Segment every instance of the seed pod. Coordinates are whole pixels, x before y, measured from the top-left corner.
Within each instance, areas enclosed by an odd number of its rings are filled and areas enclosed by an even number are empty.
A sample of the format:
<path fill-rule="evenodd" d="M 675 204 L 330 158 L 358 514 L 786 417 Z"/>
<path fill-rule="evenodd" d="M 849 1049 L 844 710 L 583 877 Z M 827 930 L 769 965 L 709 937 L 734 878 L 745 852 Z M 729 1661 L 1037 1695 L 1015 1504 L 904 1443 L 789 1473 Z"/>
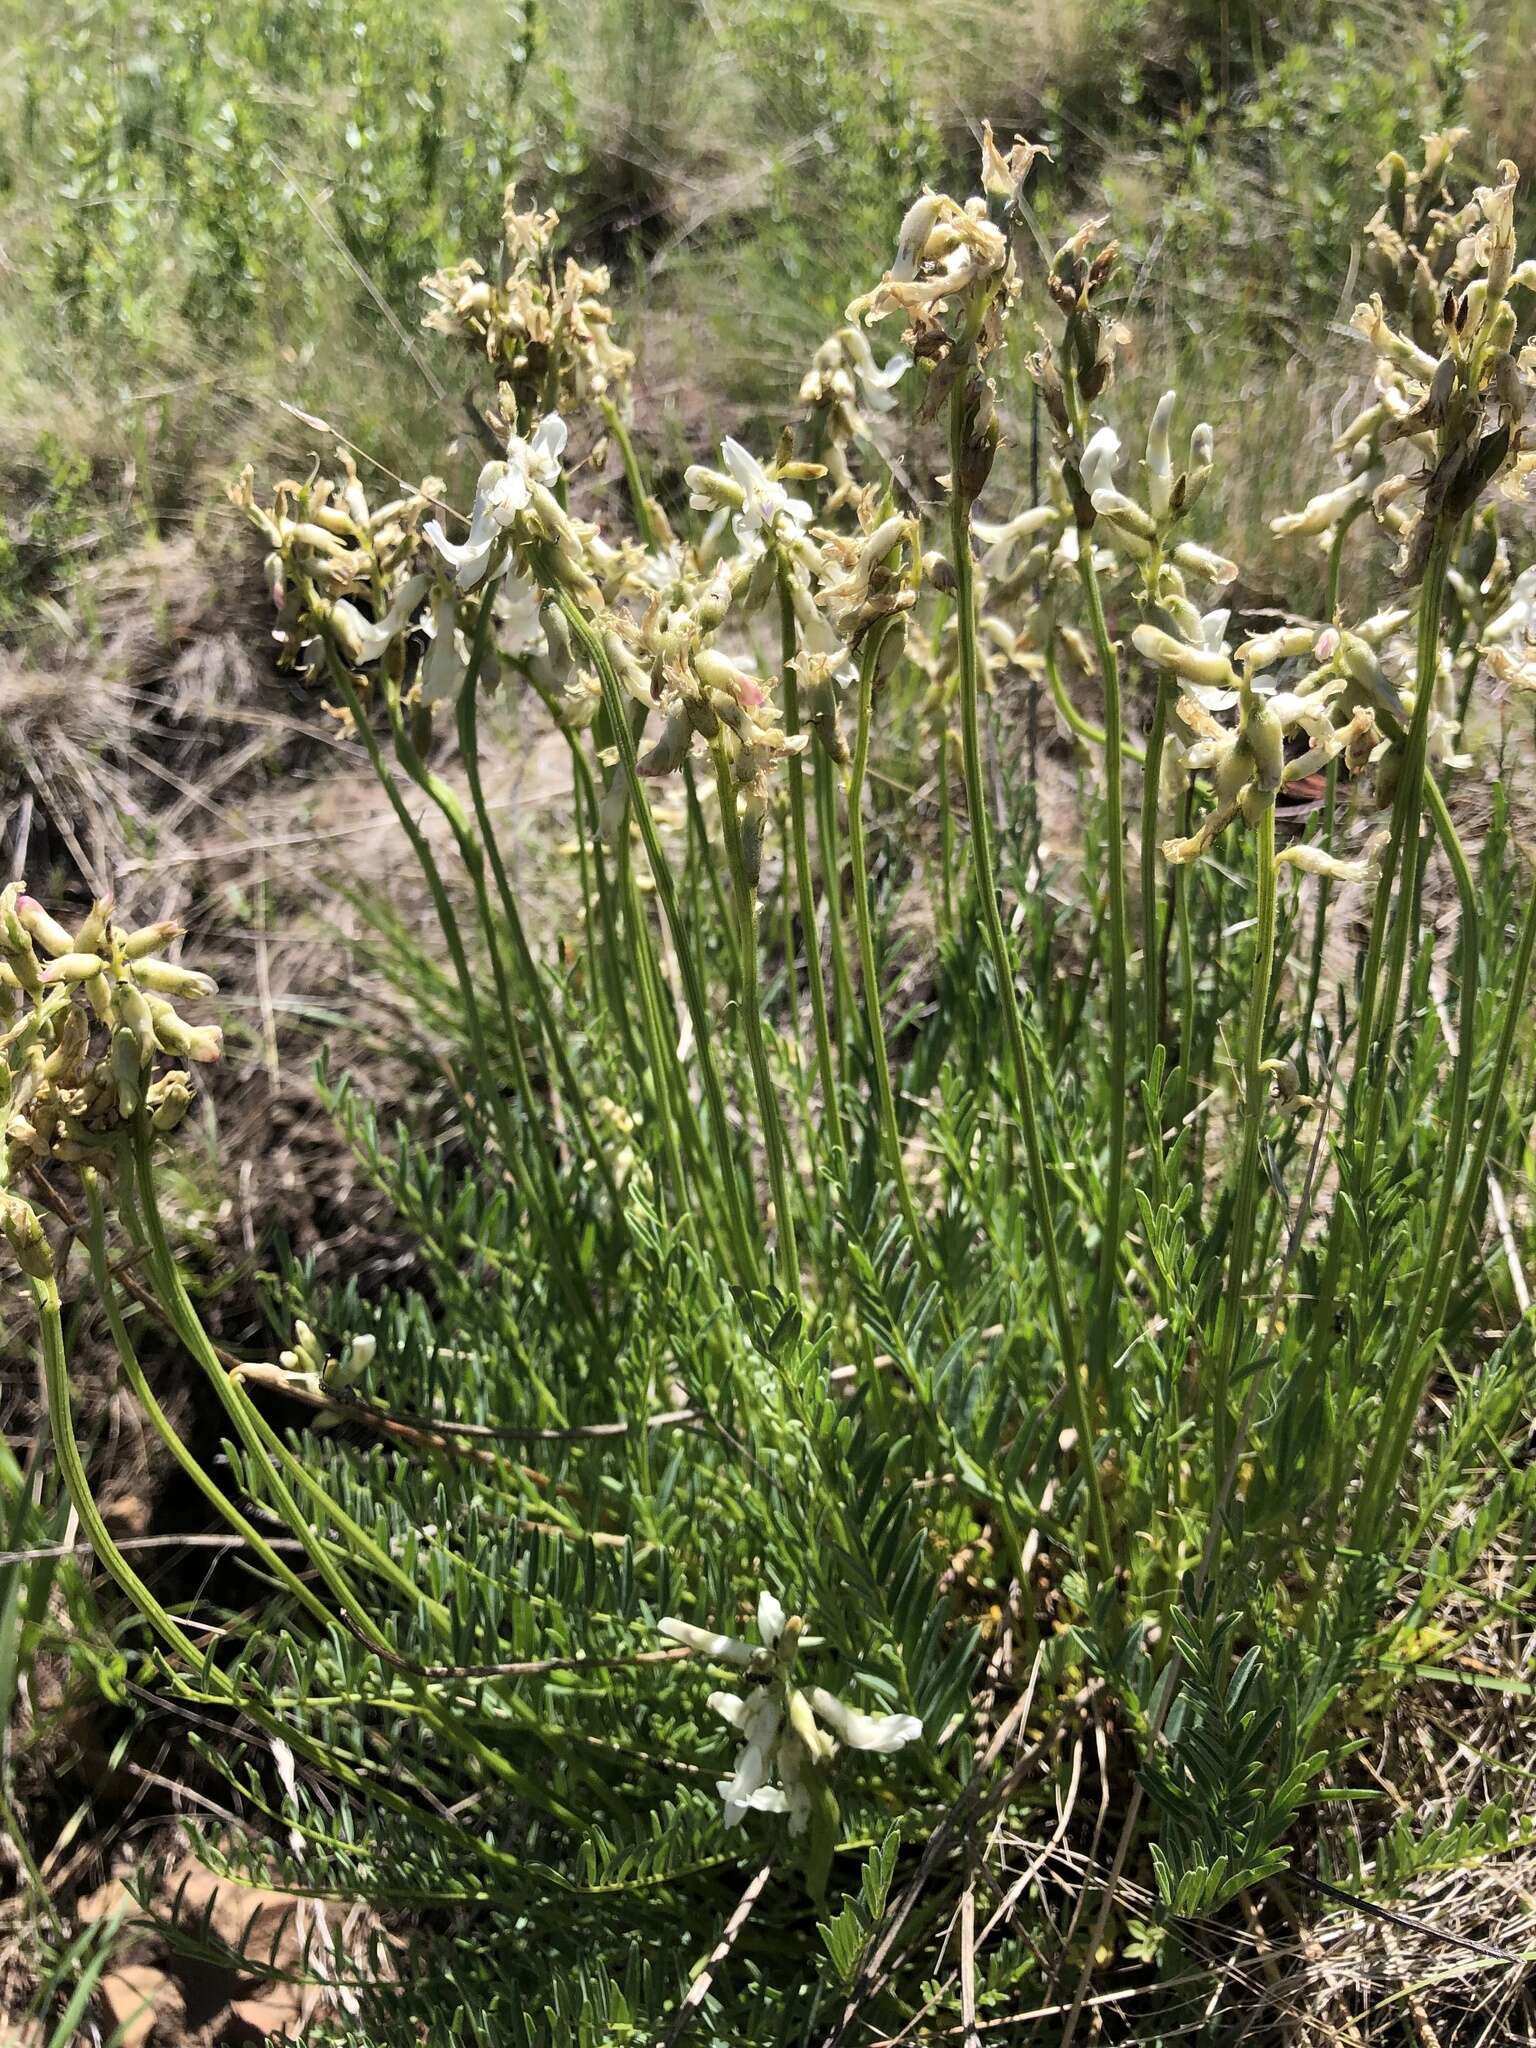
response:
<path fill-rule="evenodd" d="M 1385 210 L 1389 221 L 1399 234 L 1404 232 L 1406 224 L 1408 166 L 1402 155 L 1395 150 L 1388 153 L 1377 166 L 1377 172 L 1386 188 Z"/>
<path fill-rule="evenodd" d="M 1278 718 L 1266 699 L 1252 699 L 1243 720 L 1243 737 L 1252 756 L 1258 789 L 1271 793 L 1280 787 L 1284 770 L 1284 731 Z"/>
<path fill-rule="evenodd" d="M 637 761 L 638 772 L 643 776 L 656 777 L 674 773 L 680 768 L 687 754 L 693 730 L 689 704 L 677 699 L 669 709 L 661 732 L 654 744 Z"/>
<path fill-rule="evenodd" d="M 193 1099 L 190 1079 L 183 1070 L 175 1069 L 157 1078 L 148 1091 L 146 1098 L 152 1129 L 162 1134 L 174 1131 L 184 1119 Z"/>
<path fill-rule="evenodd" d="M 555 680 L 562 684 L 569 680 L 574 664 L 568 623 L 560 607 L 551 599 L 545 598 L 539 608 L 539 622 L 544 634 L 547 652 Z"/>
<path fill-rule="evenodd" d="M 1188 471 L 1183 474 L 1175 491 L 1175 509 L 1182 513 L 1191 508 L 1203 493 L 1212 471 L 1214 460 L 1214 432 L 1209 422 L 1201 422 L 1192 430 Z"/>
<path fill-rule="evenodd" d="M 411 708 L 409 732 L 413 749 L 420 756 L 425 757 L 431 748 L 433 721 L 433 704 L 424 696 L 418 696 Z"/>
<path fill-rule="evenodd" d="M 1233 740 L 1214 765 L 1212 773 L 1213 785 L 1222 804 L 1233 802 L 1252 779 L 1254 772 L 1254 762 L 1244 737 Z"/>
<path fill-rule="evenodd" d="M 142 1100 L 144 1063 L 138 1034 L 130 1024 L 119 1024 L 112 1034 L 110 1058 L 118 1110 L 121 1117 L 128 1118 L 136 1113 Z"/>
<path fill-rule="evenodd" d="M 66 1014 L 56 1044 L 43 1063 L 43 1074 L 50 1081 L 69 1083 L 76 1078 L 89 1044 L 90 1028 L 84 1012 L 76 1005 L 71 1005 Z"/>
<path fill-rule="evenodd" d="M 51 1280 L 54 1269 L 53 1256 L 42 1223 L 29 1203 L 0 1190 L 0 1227 L 22 1272 L 30 1278 L 41 1281 Z"/>
<path fill-rule="evenodd" d="M 687 715 L 694 731 L 707 740 L 712 741 L 720 730 L 719 717 L 709 699 L 701 691 L 687 696 L 684 700 Z"/>
<path fill-rule="evenodd" d="M 963 400 L 962 436 L 954 483 L 959 496 L 966 502 L 974 502 L 984 487 L 992 469 L 1000 438 L 992 384 L 979 370 L 973 370 L 966 383 Z"/>
<path fill-rule="evenodd" d="M 599 808 L 599 828 L 604 844 L 611 849 L 617 846 L 626 828 L 628 800 L 628 788 L 623 770 L 614 772 L 602 797 Z"/>

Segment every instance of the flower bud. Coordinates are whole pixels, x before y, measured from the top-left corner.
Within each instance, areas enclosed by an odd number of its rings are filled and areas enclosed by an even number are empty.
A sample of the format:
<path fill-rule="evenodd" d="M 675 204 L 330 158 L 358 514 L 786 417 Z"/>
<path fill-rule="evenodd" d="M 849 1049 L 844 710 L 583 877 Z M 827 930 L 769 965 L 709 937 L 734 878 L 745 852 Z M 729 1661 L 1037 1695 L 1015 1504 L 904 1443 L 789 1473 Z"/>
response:
<path fill-rule="evenodd" d="M 1281 627 L 1267 634 L 1256 636 L 1241 644 L 1236 650 L 1236 658 L 1252 672 L 1265 669 L 1283 660 L 1304 658 L 1313 652 L 1315 635 L 1310 626 Z"/>
<path fill-rule="evenodd" d="M 223 1045 L 223 1035 L 221 1027 L 214 1025 L 188 1026 L 185 1055 L 200 1064 L 211 1064 L 217 1062 L 222 1055 Z"/>
<path fill-rule="evenodd" d="M 58 957 L 75 950 L 74 942 L 65 928 L 55 920 L 35 898 L 22 894 L 16 898 L 14 911 L 17 921 L 30 938 L 50 956 Z"/>
<path fill-rule="evenodd" d="M 186 934 L 186 927 L 171 918 L 140 927 L 123 936 L 121 943 L 122 956 L 127 960 L 136 961 L 146 956 L 159 954 L 165 947 Z"/>
<path fill-rule="evenodd" d="M 1237 565 L 1197 543 L 1186 541 L 1178 544 L 1173 551 L 1173 560 L 1180 567 L 1214 584 L 1224 585 L 1233 581 L 1239 573 Z"/>
<path fill-rule="evenodd" d="M 1123 533 L 1135 539 L 1150 541 L 1157 538 L 1158 525 L 1145 509 L 1113 487 L 1101 487 L 1092 493 L 1091 501 L 1096 512 Z"/>
<path fill-rule="evenodd" d="M 207 998 L 216 994 L 218 985 L 212 977 L 180 965 L 152 958 L 138 960 L 133 976 L 141 987 L 166 995 L 186 999 Z"/>
<path fill-rule="evenodd" d="M 55 986 L 61 984 L 76 984 L 87 981 L 100 974 L 103 966 L 102 958 L 96 954 L 69 952 L 51 959 L 38 972 L 37 981 L 44 986 Z"/>
<path fill-rule="evenodd" d="M 352 1337 L 340 1359 L 328 1356 L 322 1369 L 322 1384 L 327 1390 L 341 1392 L 353 1387 L 371 1366 L 376 1348 L 376 1338 L 371 1334 L 365 1333 Z"/>

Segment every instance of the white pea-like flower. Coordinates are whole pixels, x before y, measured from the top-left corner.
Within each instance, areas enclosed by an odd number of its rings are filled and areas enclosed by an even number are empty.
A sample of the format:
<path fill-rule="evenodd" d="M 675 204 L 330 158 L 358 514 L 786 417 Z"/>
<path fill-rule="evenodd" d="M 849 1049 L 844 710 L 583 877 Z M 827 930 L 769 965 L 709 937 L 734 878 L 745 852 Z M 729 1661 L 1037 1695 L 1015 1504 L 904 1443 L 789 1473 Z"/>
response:
<path fill-rule="evenodd" d="M 744 446 L 729 436 L 722 441 L 722 455 L 728 472 L 743 494 L 742 506 L 732 522 L 738 541 L 747 546 L 764 533 L 782 539 L 794 539 L 809 523 L 813 513 L 809 503 L 790 494 L 781 483 L 769 477 L 765 469 Z"/>
<path fill-rule="evenodd" d="M 1497 642 L 1517 635 L 1526 638 L 1536 638 L 1536 564 L 1520 572 L 1509 589 L 1504 607 L 1485 627 L 1482 635 L 1484 642 Z"/>
<path fill-rule="evenodd" d="M 1084 489 L 1091 498 L 1097 490 L 1113 488 L 1113 478 L 1122 446 L 1118 436 L 1107 424 L 1096 431 L 1085 446 L 1079 465 L 1079 471 Z"/>
<path fill-rule="evenodd" d="M 805 1635 L 799 1616 L 787 1617 L 780 1601 L 765 1589 L 757 1604 L 758 1644 L 668 1617 L 658 1622 L 659 1633 L 682 1647 L 747 1672 L 749 1689 L 742 1697 L 722 1690 L 710 1693 L 707 1704 L 741 1739 L 730 1775 L 717 1781 L 725 1827 L 736 1827 L 750 1811 L 785 1814 L 792 1835 L 803 1831 L 811 1819 L 816 1773 L 829 1766 L 839 1747 L 888 1756 L 923 1734 L 922 1720 L 911 1714 L 871 1713 L 852 1707 L 821 1686 L 805 1690 L 792 1683 L 793 1666 L 801 1649 L 819 1647 L 821 1639 Z"/>
<path fill-rule="evenodd" d="M 500 537 L 532 503 L 535 485 L 551 490 L 560 478 L 560 457 L 566 444 L 567 430 L 564 420 L 553 412 L 542 419 L 531 437 L 510 436 L 505 460 L 488 462 L 480 472 L 466 540 L 462 544 L 449 541 L 439 520 L 429 521 L 423 529 L 425 537 L 453 574 L 460 590 L 474 589 L 482 579 Z"/>
<path fill-rule="evenodd" d="M 1363 470 L 1340 485 L 1314 496 L 1297 512 L 1278 515 L 1270 521 L 1270 530 L 1278 537 L 1296 537 L 1321 535 L 1335 528 L 1339 521 L 1367 501 L 1386 475 L 1385 465 L 1377 464 Z"/>
<path fill-rule="evenodd" d="M 1166 519 L 1172 502 L 1173 471 L 1170 444 L 1170 430 L 1177 393 L 1171 389 L 1162 395 L 1154 412 L 1148 431 L 1145 465 L 1149 509 L 1157 522 Z"/>
<path fill-rule="evenodd" d="M 424 575 L 409 577 L 396 594 L 384 616 L 377 621 L 369 620 L 350 600 L 337 600 L 330 608 L 329 621 L 342 655 L 354 667 L 370 666 L 380 660 L 391 645 L 409 625 L 418 605 L 430 586 L 430 578 Z"/>

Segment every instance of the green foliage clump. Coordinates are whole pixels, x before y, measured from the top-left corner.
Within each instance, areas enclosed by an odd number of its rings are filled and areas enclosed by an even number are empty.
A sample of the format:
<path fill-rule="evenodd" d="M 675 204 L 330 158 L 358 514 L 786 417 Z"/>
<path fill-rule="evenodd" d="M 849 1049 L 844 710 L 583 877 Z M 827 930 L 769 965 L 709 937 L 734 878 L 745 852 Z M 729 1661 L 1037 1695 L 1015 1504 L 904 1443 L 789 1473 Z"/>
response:
<path fill-rule="evenodd" d="M 1528 1838 L 1518 1767 L 1478 1823 L 1444 1790 L 1432 1737 L 1422 1800 L 1358 1782 L 1357 1751 L 1411 1686 L 1450 1713 L 1522 1590 L 1536 1501 L 1518 1453 L 1533 1386 L 1532 1320 L 1501 1176 L 1529 1173 L 1536 905 L 1506 790 L 1468 844 L 1468 712 L 1536 694 L 1526 430 L 1536 371 L 1511 165 L 1468 193 L 1443 143 L 1389 170 L 1356 330 L 1371 377 L 1299 511 L 1270 504 L 1264 573 L 1283 585 L 1320 552 L 1324 603 L 1240 608 L 1224 533 L 1222 444 L 1167 391 L 1141 421 L 1114 372 L 1134 337 L 1119 250 L 1089 221 L 1041 263 L 1025 204 L 1037 148 L 985 131 L 980 198 L 919 193 L 874 281 L 818 346 L 771 460 L 732 439 L 664 506 L 629 433 L 631 354 L 614 340 L 607 273 L 564 259 L 555 216 L 507 193 L 499 249 L 432 274 L 430 326 L 466 368 L 491 456 L 468 503 L 369 473 L 321 420 L 305 478 L 230 490 L 259 538 L 284 667 L 323 694 L 378 780 L 426 895 L 354 890 L 400 1001 L 396 1051 L 422 1077 L 420 1113 L 388 1130 L 352 1074 L 321 1068 L 328 1108 L 412 1247 L 413 1283 L 366 1294 L 291 1265 L 274 1277 L 274 1357 L 237 1357 L 215 1343 L 167 1230 L 167 1151 L 221 1031 L 183 1013 L 216 994 L 163 922 L 127 931 L 103 900 L 71 929 L 16 882 L 0 893 L 0 1223 L 32 1303 L 62 1485 L 140 1631 L 132 1676 L 150 1705 L 189 1716 L 220 1796 L 197 1841 L 212 1867 L 285 1887 L 310 1910 L 305 1960 L 338 2041 L 679 2041 L 693 2026 L 761 2048 L 993 2026 L 1067 2048 L 1101 1973 L 1150 2039 L 1200 2023 L 1282 2039 L 1294 2001 L 1256 2018 L 1245 1980 L 1197 1964 L 1199 1929 L 1293 1923 L 1292 1874 L 1364 1901 Z M 255 1577 L 168 1603 L 112 1537 L 76 1441 L 65 1292 L 103 1317 L 138 1411 Z M 486 774 L 497 746 L 555 748 L 571 774 L 554 931 Z M 185 1351 L 218 1406 L 221 1456 L 200 1456 L 160 1406 L 138 1357 L 151 1323 Z M 1038 490 L 1002 444 L 1002 384 L 1012 366 L 1039 404 Z M 589 518 L 577 481 L 613 451 L 628 512 Z M 1055 718 L 1066 800 L 1048 832 L 1040 724 Z M 346 1945 L 323 1909 L 354 1900 L 374 1919 Z M 1345 599 L 1344 554 L 1358 557 L 1370 606 Z M 177 1908 L 175 1938 L 211 1952 L 214 1937 Z"/>

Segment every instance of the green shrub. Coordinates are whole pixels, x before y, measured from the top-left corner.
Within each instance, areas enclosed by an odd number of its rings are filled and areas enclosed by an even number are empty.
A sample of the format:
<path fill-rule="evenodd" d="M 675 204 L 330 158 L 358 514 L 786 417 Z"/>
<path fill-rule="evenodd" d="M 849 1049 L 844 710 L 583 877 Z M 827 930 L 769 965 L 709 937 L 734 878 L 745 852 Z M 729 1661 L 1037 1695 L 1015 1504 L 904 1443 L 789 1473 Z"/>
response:
<path fill-rule="evenodd" d="M 351 1075 L 322 1073 L 335 1117 L 415 1246 L 421 1285 L 372 1298 L 280 1274 L 275 1359 L 233 1359 L 211 1339 L 166 1232 L 164 1147 L 220 1034 L 182 1014 L 212 987 L 99 905 L 72 931 L 13 884 L 0 909 L 9 1093 L 1 1218 L 34 1300 L 60 1470 L 83 1528 L 144 1627 L 143 1686 L 198 1719 L 236 1825 L 199 1827 L 203 1855 L 310 1901 L 308 1960 L 340 2040 L 841 2041 L 992 2026 L 1066 2048 L 1101 1977 L 1144 2037 L 1285 2038 L 1293 1993 L 1258 2012 L 1246 1976 L 1202 1963 L 1199 1926 L 1293 1925 L 1290 1873 L 1369 1899 L 1530 1838 L 1519 1764 L 1478 1825 L 1452 1793 L 1463 1650 L 1518 1602 L 1534 1483 L 1515 1453 L 1532 1394 L 1528 1213 L 1511 1223 L 1497 1177 L 1528 1159 L 1536 905 L 1502 785 L 1473 844 L 1460 830 L 1468 700 L 1536 688 L 1522 420 L 1535 374 L 1507 168 L 1446 228 L 1440 165 L 1407 168 L 1368 234 L 1379 297 L 1356 311 L 1375 379 L 1306 507 L 1272 515 L 1264 577 L 1284 586 L 1306 542 L 1324 551 L 1325 602 L 1242 619 L 1218 600 L 1239 570 L 1190 529 L 1221 538 L 1222 447 L 1169 391 L 1122 455 L 1123 274 L 1093 223 L 1041 263 L 1021 203 L 1034 152 L 988 146 L 990 209 L 925 194 L 904 219 L 892 268 L 817 352 L 778 456 L 689 469 L 687 537 L 675 538 L 632 446 L 604 276 L 560 261 L 553 218 L 509 203 L 501 253 L 432 278 L 433 328 L 471 364 L 500 445 L 465 515 L 429 489 L 374 488 L 312 419 L 335 476 L 233 492 L 260 536 L 287 664 L 323 692 L 366 753 L 428 892 L 428 938 L 390 889 L 366 900 L 429 1086 L 419 1122 L 385 1132 Z M 111 1540 L 75 1447 L 60 1281 L 75 1251 L 146 1419 L 259 1575 L 257 1605 L 170 1612 Z M 501 714 L 506 745 L 567 748 L 573 870 L 540 895 L 487 791 L 483 721 Z M 222 1405 L 227 1470 L 179 1439 L 140 1371 L 130 1304 L 170 1329 Z M 1040 318 L 1029 370 L 1049 439 L 1037 502 L 997 454 L 1006 324 Z M 1421 1777 L 1369 1791 L 1352 1759 L 1408 1692 L 1434 1693 Z M 1037 736 L 1042 715 L 1069 741 L 1075 806 L 1047 829 Z M 582 518 L 569 487 L 615 445 L 630 521 Z M 355 1900 L 377 1917 L 344 1954 L 323 1909 Z M 1427 278 L 1438 364 L 1405 334 Z M 909 356 L 873 354 L 865 330 L 896 312 Z M 1024 1842 L 1043 1892 L 1010 1889 Z M 1370 594 L 1342 600 L 1346 551 Z"/>

